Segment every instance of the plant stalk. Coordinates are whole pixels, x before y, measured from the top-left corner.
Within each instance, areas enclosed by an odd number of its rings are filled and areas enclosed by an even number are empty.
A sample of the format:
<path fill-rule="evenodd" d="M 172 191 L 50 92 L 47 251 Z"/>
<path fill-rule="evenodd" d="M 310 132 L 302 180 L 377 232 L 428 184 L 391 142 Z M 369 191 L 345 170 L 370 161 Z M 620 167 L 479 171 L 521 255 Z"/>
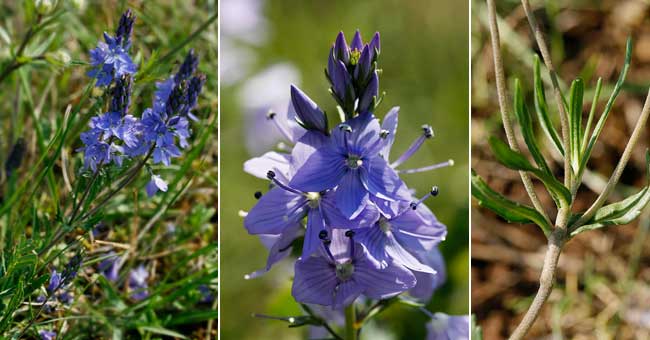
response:
<path fill-rule="evenodd" d="M 539 281 L 539 287 L 531 305 L 515 330 L 509 338 L 509 340 L 519 340 L 523 339 L 527 333 L 533 326 L 551 292 L 554 285 L 559 259 L 563 246 L 566 240 L 566 228 L 558 228 L 549 236 L 548 245 Z"/>
<path fill-rule="evenodd" d="M 357 340 L 356 317 L 356 313 L 355 306 L 354 302 L 345 308 L 345 340 Z"/>
<path fill-rule="evenodd" d="M 521 0 L 527 19 L 541 53 L 544 62 L 548 70 L 552 85 L 553 91 L 558 108 L 560 118 L 563 142 L 565 150 L 569 148 L 569 133 L 568 116 L 565 105 L 565 101 L 562 95 L 557 77 L 557 73 L 552 62 L 551 56 L 542 31 L 537 22 L 533 14 L 528 0 Z M 569 188 L 574 187 L 575 183 L 571 166 L 571 152 L 565 151 L 564 160 L 564 185 Z"/>
<path fill-rule="evenodd" d="M 495 9 L 494 0 L 487 0 L 489 29 L 490 29 L 492 47 L 495 70 L 495 77 L 496 81 L 499 105 L 504 128 L 509 146 L 516 152 L 520 152 L 516 139 L 510 116 L 510 110 L 506 93 L 505 77 L 500 48 L 500 41 Z M 544 218 L 549 225 L 552 224 L 541 203 L 535 191 L 530 176 L 525 171 L 519 171 L 523 183 L 532 203 L 535 208 Z"/>

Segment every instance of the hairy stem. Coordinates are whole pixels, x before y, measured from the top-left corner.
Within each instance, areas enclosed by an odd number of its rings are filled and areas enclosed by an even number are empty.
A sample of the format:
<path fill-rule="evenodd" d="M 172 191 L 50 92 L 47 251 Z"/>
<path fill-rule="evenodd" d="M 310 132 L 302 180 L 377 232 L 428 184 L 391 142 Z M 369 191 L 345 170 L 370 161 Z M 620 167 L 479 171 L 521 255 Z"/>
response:
<path fill-rule="evenodd" d="M 555 99 L 559 112 L 564 149 L 568 151 L 569 145 L 569 136 L 568 115 L 566 111 L 565 102 L 561 92 L 557 77 L 557 73 L 552 62 L 551 56 L 542 31 L 537 22 L 531 10 L 530 5 L 528 0 L 521 0 L 526 16 L 538 46 L 542 55 L 542 58 L 549 72 Z M 575 185 L 572 174 L 571 163 L 571 153 L 565 150 L 564 159 L 564 185 L 569 188 Z"/>
<path fill-rule="evenodd" d="M 586 223 L 606 201 L 609 196 L 618 182 L 629 159 L 630 158 L 635 145 L 644 129 L 650 112 L 650 88 L 643 107 L 643 108 L 631 136 L 617 165 L 604 190 L 599 195 L 596 200 L 576 223 L 571 227 L 574 229 Z"/>
<path fill-rule="evenodd" d="M 506 93 L 505 77 L 500 48 L 500 41 L 495 9 L 494 0 L 487 0 L 489 29 L 490 30 L 492 47 L 495 70 L 495 74 L 498 98 L 499 105 L 504 128 L 509 146 L 514 150 L 519 152 L 519 148 L 516 139 L 510 118 L 510 110 Z M 523 183 L 533 205 L 538 212 L 542 215 L 549 225 L 552 224 L 536 194 L 533 184 L 529 175 L 523 171 L 519 171 Z"/>
<path fill-rule="evenodd" d="M 345 340 L 357 340 L 356 317 L 356 313 L 355 306 L 354 302 L 345 308 Z"/>
<path fill-rule="evenodd" d="M 558 228 L 549 236 L 548 245 L 539 281 L 539 288 L 528 310 L 515 330 L 509 338 L 511 340 L 517 340 L 524 339 L 524 337 L 531 328 L 539 315 L 552 290 L 555 280 L 559 258 L 566 238 L 566 228 Z"/>

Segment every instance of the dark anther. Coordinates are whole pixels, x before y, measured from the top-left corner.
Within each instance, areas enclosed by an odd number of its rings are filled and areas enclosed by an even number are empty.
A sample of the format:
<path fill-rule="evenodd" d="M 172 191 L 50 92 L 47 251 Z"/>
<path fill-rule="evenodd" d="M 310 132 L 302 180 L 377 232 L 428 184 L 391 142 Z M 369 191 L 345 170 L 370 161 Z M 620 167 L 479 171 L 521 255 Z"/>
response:
<path fill-rule="evenodd" d="M 433 130 L 431 126 L 429 125 L 423 125 L 422 127 L 424 134 L 424 135 L 426 138 L 430 138 L 433 137 Z"/>
<path fill-rule="evenodd" d="M 325 230 L 321 230 L 318 235 L 321 240 L 323 240 L 327 239 L 328 235 L 328 232 Z"/>
<path fill-rule="evenodd" d="M 381 130 L 379 136 L 384 139 L 388 137 L 390 133 L 388 130 Z"/>
<path fill-rule="evenodd" d="M 270 179 L 274 179 L 276 175 L 274 171 L 270 170 L 267 173 L 267 178 Z"/>
<path fill-rule="evenodd" d="M 434 197 L 438 195 L 439 191 L 439 190 L 437 186 L 433 186 L 430 192 L 433 197 L 434 195 Z"/>
<path fill-rule="evenodd" d="M 356 233 L 352 230 L 349 230 L 345 232 L 345 236 L 349 238 L 352 238 L 355 234 Z"/>
<path fill-rule="evenodd" d="M 262 197 L 262 193 L 260 191 L 256 191 L 254 194 L 254 196 L 256 199 L 260 199 Z"/>
<path fill-rule="evenodd" d="M 268 120 L 269 119 L 274 119 L 276 115 L 276 113 L 272 111 L 269 111 L 266 116 Z"/>
<path fill-rule="evenodd" d="M 410 206 L 412 210 L 416 210 L 417 208 L 417 203 L 413 202 L 412 203 L 411 201 Z"/>
<path fill-rule="evenodd" d="M 352 132 L 352 128 L 347 124 L 341 124 L 339 127 L 340 130 L 347 132 Z"/>

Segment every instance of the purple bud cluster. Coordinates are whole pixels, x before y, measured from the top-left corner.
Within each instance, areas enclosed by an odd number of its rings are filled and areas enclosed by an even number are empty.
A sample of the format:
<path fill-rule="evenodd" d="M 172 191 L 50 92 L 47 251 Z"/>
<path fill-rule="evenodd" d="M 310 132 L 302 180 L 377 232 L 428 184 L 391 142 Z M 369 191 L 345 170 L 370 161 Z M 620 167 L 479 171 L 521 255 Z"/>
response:
<path fill-rule="evenodd" d="M 343 122 L 329 129 L 326 113 L 300 89 L 291 85 L 291 103 L 298 124 L 305 129 L 295 134 L 282 127 L 290 126 L 277 115 L 269 116 L 294 147 L 281 152 L 272 151 L 244 163 L 245 172 L 271 181 L 271 188 L 267 193 L 256 192 L 257 203 L 248 213 L 244 213 L 244 226 L 250 234 L 259 235 L 270 250 L 266 268 L 247 276 L 251 278 L 267 272 L 276 263 L 290 254 L 294 246 L 302 245 L 301 255 L 296 262 L 292 293 L 297 302 L 323 305 L 338 309 L 350 304 L 359 296 L 375 299 L 386 299 L 408 291 L 414 297 L 427 301 L 444 280 L 444 262 L 436 246 L 446 237 L 446 228 L 422 202 L 439 194 L 436 186 L 418 199 L 400 177 L 400 173 L 420 172 L 454 164 L 450 161 L 418 169 L 397 169 L 407 160 L 434 134 L 429 126 L 423 126 L 422 133 L 404 153 L 392 163 L 389 159 L 397 127 L 399 107 L 392 108 L 381 121 L 374 115 L 378 102 L 379 78 L 377 64 L 380 48 L 379 33 L 366 45 L 357 31 L 349 46 L 341 32 L 330 50 L 326 73 L 335 99 L 344 115 Z"/>
<path fill-rule="evenodd" d="M 128 52 L 131 46 L 131 35 L 135 18 L 130 9 L 121 18 L 115 37 L 105 34 L 106 43 L 102 42 L 98 43 L 98 47 L 91 51 L 91 63 L 94 67 L 88 75 L 97 79 L 96 86 L 107 87 L 110 98 L 108 111 L 90 119 L 89 130 L 80 134 L 84 146 L 78 150 L 84 152 L 84 167 L 95 172 L 103 165 L 114 164 L 120 167 L 125 160 L 140 156 L 151 157 L 154 164 L 161 163 L 169 167 L 172 158 L 176 158 L 182 155 L 181 149 L 189 146 L 188 140 L 191 136 L 189 120 L 199 120 L 190 112 L 196 105 L 206 79 L 204 75 L 197 73 L 199 58 L 191 49 L 177 72 L 164 81 L 157 83 L 152 106 L 144 110 L 140 117 L 128 113 L 131 99 L 133 77 L 137 69 L 132 62 Z M 161 177 L 150 170 L 151 179 L 146 187 L 147 195 L 152 196 L 158 191 L 167 191 L 167 184 Z"/>

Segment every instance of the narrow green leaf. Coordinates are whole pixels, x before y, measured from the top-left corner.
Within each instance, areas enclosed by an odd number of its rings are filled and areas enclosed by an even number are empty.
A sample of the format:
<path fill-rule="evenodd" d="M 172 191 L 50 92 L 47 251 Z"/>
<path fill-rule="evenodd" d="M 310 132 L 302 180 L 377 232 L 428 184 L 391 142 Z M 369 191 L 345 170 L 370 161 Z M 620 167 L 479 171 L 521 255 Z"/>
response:
<path fill-rule="evenodd" d="M 564 155 L 564 149 L 560 138 L 552 122 L 548 113 L 548 108 L 543 83 L 540 70 L 540 59 L 538 55 L 535 55 L 534 64 L 534 82 L 535 86 L 534 90 L 535 98 L 535 107 L 538 118 L 545 133 L 560 154 Z"/>
<path fill-rule="evenodd" d="M 472 170 L 471 184 L 472 186 L 472 194 L 477 200 L 480 206 L 484 207 L 491 210 L 506 220 L 512 222 L 528 224 L 529 223 L 538 225 L 546 235 L 550 235 L 551 227 L 546 221 L 543 216 L 532 207 L 509 200 L 489 187 L 485 181 Z"/>
<path fill-rule="evenodd" d="M 602 114 L 599 119 L 589 140 L 589 142 L 581 160 L 580 166 L 581 170 L 585 167 L 588 160 L 589 159 L 594 146 L 603 128 L 609 114 L 625 80 L 631 60 L 632 48 L 632 43 L 631 38 L 628 38 L 626 46 L 626 52 L 625 61 L 617 82 L 614 87 L 614 88 Z"/>
<path fill-rule="evenodd" d="M 571 167 L 577 175 L 580 162 L 581 153 L 582 127 L 582 113 L 584 90 L 584 82 L 579 78 L 573 81 L 570 88 L 569 107 L 569 140 L 571 152 Z"/>
<path fill-rule="evenodd" d="M 650 200 L 650 188 L 645 187 L 636 194 L 623 200 L 603 207 L 597 211 L 592 220 L 572 231 L 570 236 L 574 236 L 587 230 L 593 230 L 612 225 L 623 225 L 629 223 L 639 216 L 641 212 L 647 205 Z"/>
<path fill-rule="evenodd" d="M 200 310 L 196 311 L 187 311 L 174 314 L 173 318 L 165 325 L 170 326 L 175 326 L 185 324 L 193 324 L 203 322 L 209 320 L 218 318 L 218 311 L 214 310 Z"/>
<path fill-rule="evenodd" d="M 514 110 L 518 118 L 523 137 L 532 156 L 536 163 L 540 168 L 543 171 L 550 175 L 551 172 L 538 146 L 533 128 L 531 117 L 524 100 L 519 80 L 515 79 L 514 102 Z"/>
<path fill-rule="evenodd" d="M 587 146 L 589 133 L 591 129 L 591 125 L 592 125 L 595 112 L 600 96 L 602 88 L 602 78 L 599 76 L 596 86 L 588 118 L 586 125 L 584 130 L 583 137 L 581 144 L 581 152 L 583 155 Z"/>
<path fill-rule="evenodd" d="M 137 328 L 141 331 L 143 331 L 155 334 L 178 338 L 183 339 L 187 339 L 187 337 L 179 333 L 162 327 L 154 326 L 141 326 Z"/>
<path fill-rule="evenodd" d="M 490 137 L 489 142 L 491 148 L 498 161 L 510 169 L 530 172 L 542 181 L 545 186 L 558 205 L 559 206 L 567 206 L 571 200 L 571 194 L 569 190 L 553 176 L 535 167 L 521 154 L 511 149 L 509 146 L 499 139 L 494 137 Z"/>
<path fill-rule="evenodd" d="M 612 225 L 621 225 L 629 223 L 639 216 L 650 200 L 650 150 L 646 149 L 646 171 L 647 181 L 646 186 L 637 193 L 624 199 L 621 201 L 604 206 L 597 210 L 593 217 L 585 224 L 576 228 L 569 227 L 571 231 L 571 237 L 587 230 L 593 230 Z M 580 219 L 574 218 L 573 222 Z"/>

